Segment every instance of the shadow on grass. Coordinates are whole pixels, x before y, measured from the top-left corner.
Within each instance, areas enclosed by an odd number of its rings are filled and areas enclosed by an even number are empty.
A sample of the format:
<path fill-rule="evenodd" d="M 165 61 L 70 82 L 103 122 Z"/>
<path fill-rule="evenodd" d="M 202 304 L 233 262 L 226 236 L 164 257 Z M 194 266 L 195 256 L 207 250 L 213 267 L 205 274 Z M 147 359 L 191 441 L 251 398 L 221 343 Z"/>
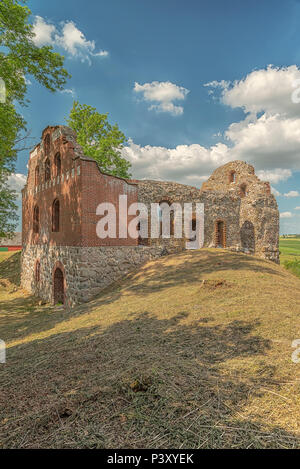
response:
<path fill-rule="evenodd" d="M 278 276 L 284 276 L 279 270 L 272 267 L 271 263 L 267 263 L 265 260 L 241 254 L 232 253 L 217 250 L 213 251 L 201 250 L 202 251 L 186 252 L 176 255 L 177 261 L 175 265 L 170 265 L 168 262 L 170 258 L 168 257 L 155 264 L 155 269 L 151 266 L 146 266 L 140 273 L 143 281 L 140 283 L 134 281 L 131 286 L 130 282 L 135 273 L 129 274 L 126 286 L 128 285 L 127 290 L 132 291 L 136 294 L 141 294 L 150 293 L 154 291 L 160 291 L 166 288 L 174 287 L 179 285 L 190 284 L 201 281 L 203 276 L 213 273 L 218 274 L 224 271 L 244 271 L 248 270 L 252 272 L 264 274 L 270 274 Z"/>
<path fill-rule="evenodd" d="M 11 283 L 17 286 L 20 286 L 21 261 L 21 251 L 19 251 L 14 254 L 7 259 L 1 262 L 0 263 L 0 278 L 8 280 Z"/>
<path fill-rule="evenodd" d="M 254 333 L 256 322 L 234 321 L 226 325 L 212 325 L 198 321 L 191 325 L 184 324 L 186 311 L 170 319 L 158 319 L 147 311 L 136 318 L 118 322 L 103 330 L 96 327 L 81 329 L 71 333 L 64 333 L 8 349 L 7 362 L 0 376 L 1 390 L 0 401 L 1 415 L 5 422 L 0 427 L 0 440 L 5 448 L 186 448 L 224 448 L 235 447 L 274 448 L 299 446 L 300 441 L 297 435 L 269 424 L 263 408 L 258 407 L 256 418 L 243 420 L 240 415 L 244 407 L 263 394 L 266 387 L 279 390 L 275 368 L 264 355 L 270 348 L 270 342 Z M 253 357 L 257 365 L 245 374 L 241 371 Z"/>
<path fill-rule="evenodd" d="M 19 297 L 0 302 L 0 337 L 6 341 L 10 341 L 23 338 L 30 334 L 42 332 L 52 328 L 58 323 L 66 319 L 70 313 L 66 312 L 63 307 L 46 305 L 44 306 L 39 306 L 39 299 L 33 296 L 27 297 Z"/>
<path fill-rule="evenodd" d="M 172 287 L 195 283 L 199 284 L 207 274 L 214 273 L 222 276 L 222 271 L 228 271 L 233 270 L 242 272 L 246 270 L 257 273 L 282 275 L 278 268 L 272 268 L 271 263 L 267 263 L 263 260 L 240 254 L 230 253 L 221 250 L 209 251 L 204 249 L 200 251 L 187 252 L 174 256 L 175 265 L 170 265 L 169 260 L 173 258 L 168 256 L 153 264 L 146 265 L 138 272 L 132 272 L 125 278 L 111 285 L 104 290 L 91 303 L 80 305 L 69 311 L 49 306 L 42 307 L 38 306 L 38 300 L 34 297 L 8 299 L 0 302 L 0 334 L 8 340 L 24 338 L 29 333 L 37 333 L 45 331 L 53 327 L 58 323 L 86 314 L 88 309 L 90 310 L 114 303 L 120 299 L 124 292 L 139 296 L 163 290 Z M 19 253 L 0 264 L 0 275 L 6 275 L 15 279 L 19 261 Z M 14 274 L 9 270 L 12 266 Z"/>

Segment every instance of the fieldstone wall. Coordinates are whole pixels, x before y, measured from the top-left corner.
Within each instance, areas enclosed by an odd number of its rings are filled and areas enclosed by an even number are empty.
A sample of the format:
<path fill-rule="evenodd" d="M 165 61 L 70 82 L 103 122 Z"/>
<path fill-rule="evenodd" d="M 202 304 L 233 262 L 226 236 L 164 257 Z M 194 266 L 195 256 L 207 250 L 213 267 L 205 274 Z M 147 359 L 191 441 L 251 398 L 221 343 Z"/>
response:
<path fill-rule="evenodd" d="M 252 243 L 252 248 L 249 248 L 250 253 L 255 253 L 261 257 L 279 263 L 279 213 L 276 200 L 273 195 L 266 195 L 256 198 L 252 196 L 242 199 L 240 218 L 241 236 L 245 234 L 245 229 L 248 234 L 248 243 Z M 249 239 L 253 236 L 253 240 Z M 247 242 L 245 238 L 244 244 Z"/>
<path fill-rule="evenodd" d="M 138 187 L 139 201 L 146 205 L 150 214 L 150 203 L 160 203 L 164 201 L 171 203 L 179 203 L 183 208 L 185 203 L 204 203 L 204 247 L 216 247 L 216 241 L 215 228 L 217 220 L 224 220 L 226 227 L 226 247 L 232 247 L 235 249 L 241 249 L 240 228 L 240 215 L 241 199 L 237 193 L 232 193 L 212 191 L 202 191 L 194 187 L 172 182 L 166 182 L 146 180 L 137 181 Z M 164 239 L 161 236 L 156 239 L 149 239 L 149 245 L 164 245 L 171 253 L 173 247 L 184 249 L 188 234 L 184 233 L 185 237 L 180 240 L 174 238 Z M 149 221 L 149 232 L 150 230 L 150 219 Z"/>
<path fill-rule="evenodd" d="M 103 289 L 130 272 L 137 269 L 147 261 L 167 254 L 163 246 L 155 247 L 134 246 L 130 247 L 125 246 L 115 247 L 55 247 L 47 245 L 33 245 L 22 248 L 22 266 L 21 283 L 23 288 L 48 302 L 53 303 L 53 275 L 56 265 L 61 265 L 65 278 L 65 306 L 70 307 L 90 300 Z M 35 276 L 35 265 L 38 260 L 40 264 L 40 279 L 37 283 Z"/>
<path fill-rule="evenodd" d="M 149 208 L 151 203 L 166 201 L 170 203 L 180 203 L 183 207 L 184 203 L 193 202 L 204 203 L 204 247 L 217 247 L 217 233 L 216 224 L 220 221 L 224 222 L 225 238 L 225 247 L 232 250 L 241 251 L 250 254 L 255 254 L 278 263 L 279 259 L 279 213 L 276 199 L 271 193 L 270 184 L 259 179 L 255 174 L 254 167 L 242 161 L 233 161 L 215 170 L 209 179 L 203 183 L 201 189 L 172 182 L 153 181 L 149 180 L 133 181 L 138 184 L 139 202 L 145 203 Z M 178 247 L 178 240 L 173 238 L 165 239 L 161 238 L 149 241 L 149 245 L 159 245 L 164 244 L 171 252 L 172 246 Z M 186 239 L 180 244 L 184 248 Z"/>

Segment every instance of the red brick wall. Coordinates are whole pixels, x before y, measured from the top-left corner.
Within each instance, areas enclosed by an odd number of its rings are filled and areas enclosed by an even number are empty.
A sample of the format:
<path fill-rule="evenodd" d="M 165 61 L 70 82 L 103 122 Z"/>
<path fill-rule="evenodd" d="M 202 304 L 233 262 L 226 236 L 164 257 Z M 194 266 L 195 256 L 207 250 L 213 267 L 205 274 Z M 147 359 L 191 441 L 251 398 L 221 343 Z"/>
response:
<path fill-rule="evenodd" d="M 113 203 L 116 208 L 117 218 L 117 222 L 119 215 L 119 195 L 127 195 L 127 205 L 138 202 L 138 189 L 136 185 L 130 184 L 121 179 L 100 173 L 95 162 L 86 161 L 82 161 L 82 246 L 104 246 L 137 245 L 139 240 L 128 238 L 119 238 L 118 223 L 117 224 L 117 239 L 111 239 L 110 238 L 102 239 L 98 238 L 96 231 L 96 226 L 101 217 L 95 213 L 98 205 L 103 202 L 108 202 Z M 128 217 L 128 224 L 134 216 Z"/>
<path fill-rule="evenodd" d="M 74 161 L 72 143 L 63 141 L 65 137 L 61 136 L 55 142 L 51 142 L 49 158 L 51 167 L 51 185 L 41 187 L 44 182 L 44 162 L 46 158 L 40 146 L 38 147 L 35 155 L 31 156 L 29 162 L 28 179 L 26 191 L 23 192 L 23 244 L 34 244 L 49 243 L 55 245 L 68 245 L 73 246 L 80 245 L 81 239 L 81 178 L 77 171 L 77 166 L 80 166 L 80 160 Z M 60 231 L 56 233 L 52 233 L 52 206 L 53 202 L 57 197 L 60 202 Z M 54 157 L 58 151 L 61 155 L 63 181 L 61 180 L 53 186 L 54 176 Z M 35 204 L 39 205 L 40 219 L 40 229 L 39 234 L 34 234 L 32 228 L 33 212 Z M 35 177 L 35 169 L 38 164 L 40 168 L 39 177 L 38 191 L 36 194 Z M 74 177 L 72 177 L 72 168 L 74 171 Z M 66 174 L 70 174 L 67 180 Z"/>
<path fill-rule="evenodd" d="M 138 241 L 134 239 L 98 239 L 96 232 L 96 225 L 100 218 L 96 213 L 97 206 L 102 202 L 112 202 L 118 209 L 119 199 L 119 194 L 128 194 L 128 203 L 137 202 L 137 186 L 126 182 L 125 180 L 102 174 L 99 170 L 96 162 L 79 158 L 74 151 L 74 144 L 69 137 L 63 134 L 55 138 L 58 133 L 58 128 L 63 133 L 63 127 L 51 127 L 44 130 L 42 143 L 36 147 L 35 151 L 30 154 L 27 185 L 23 192 L 23 205 L 22 210 L 23 218 L 23 245 L 32 244 L 47 244 L 61 246 L 137 245 Z M 52 206 L 56 197 L 60 202 L 60 227 L 59 232 L 52 232 Z M 40 217 L 40 229 L 38 234 L 33 233 L 33 212 L 36 203 L 39 207 Z M 61 177 L 58 184 L 55 175 L 55 167 L 54 163 L 55 155 L 59 152 L 61 156 Z M 50 160 L 51 172 L 51 180 L 46 187 L 44 182 L 45 162 L 47 156 Z M 50 152 L 46 156 L 43 146 L 44 137 L 50 133 Z M 35 183 L 35 169 L 39 164 L 39 176 L 38 187 Z"/>

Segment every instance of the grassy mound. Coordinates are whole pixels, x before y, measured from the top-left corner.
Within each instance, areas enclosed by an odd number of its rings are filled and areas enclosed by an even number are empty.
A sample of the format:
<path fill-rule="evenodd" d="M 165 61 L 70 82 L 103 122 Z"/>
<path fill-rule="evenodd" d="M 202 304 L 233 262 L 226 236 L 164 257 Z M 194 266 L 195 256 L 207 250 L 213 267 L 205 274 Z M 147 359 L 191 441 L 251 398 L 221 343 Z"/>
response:
<path fill-rule="evenodd" d="M 90 303 L 67 312 L 60 307 L 39 306 L 36 300 L 19 289 L 0 284 L 0 338 L 7 342 L 7 364 L 0 364 L 0 446 L 7 448 L 143 448 L 246 448 L 300 448 L 300 433 L 299 429 L 300 365 L 292 362 L 292 341 L 300 337 L 300 280 L 286 270 L 270 262 L 244 255 L 218 250 L 200 250 L 167 257 L 148 263 L 139 271 L 100 295 Z M 4 260 L 0 265 L 0 278 L 7 274 Z M 17 270 L 18 260 L 12 256 L 10 262 Z"/>

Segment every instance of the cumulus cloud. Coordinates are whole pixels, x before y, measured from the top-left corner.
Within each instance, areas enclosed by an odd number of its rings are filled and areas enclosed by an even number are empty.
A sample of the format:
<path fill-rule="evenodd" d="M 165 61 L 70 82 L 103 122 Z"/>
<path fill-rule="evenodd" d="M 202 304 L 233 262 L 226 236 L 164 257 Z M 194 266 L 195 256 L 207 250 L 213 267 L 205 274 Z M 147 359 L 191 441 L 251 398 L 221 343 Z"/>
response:
<path fill-rule="evenodd" d="M 206 84 L 205 86 L 221 89 L 221 99 L 223 103 L 233 108 L 242 107 L 246 113 L 256 114 L 262 112 L 272 115 L 277 114 L 285 114 L 289 116 L 300 116 L 300 107 L 295 105 L 292 98 L 297 95 L 297 88 L 300 89 L 300 71 L 296 65 L 281 68 L 270 65 L 265 69 L 255 70 L 250 73 L 244 78 L 233 82 L 223 81 L 218 82 L 214 81 Z"/>
<path fill-rule="evenodd" d="M 288 218 L 292 218 L 293 216 L 291 212 L 287 211 L 285 212 L 281 212 L 280 214 L 280 218 L 284 219 Z"/>
<path fill-rule="evenodd" d="M 300 104 L 292 102 L 292 95 L 297 89 L 295 85 L 300 76 L 300 69 L 295 65 L 288 67 L 278 68 L 270 66 L 264 69 L 251 72 L 243 79 L 232 82 L 224 81 L 213 81 L 206 85 L 223 104 L 234 108 L 238 107 L 244 110 L 245 116 L 241 121 L 232 123 L 222 134 L 215 134 L 220 140 L 215 146 L 207 147 L 198 144 L 180 145 L 175 148 L 140 146 L 131 141 L 124 150 L 124 154 L 132 163 L 134 176 L 139 178 L 148 177 L 159 179 L 170 179 L 200 187 L 202 181 L 218 166 L 233 160 L 243 160 L 254 165 L 260 178 L 274 185 L 285 181 L 292 176 L 294 170 L 300 170 Z M 142 95 L 143 99 L 151 104 L 150 109 L 154 109 L 161 104 L 172 103 L 177 99 L 185 99 L 188 91 L 169 82 L 154 82 L 142 84 L 135 83 L 134 91 Z M 273 186 L 273 193 L 278 196 L 283 195 Z"/>
<path fill-rule="evenodd" d="M 132 140 L 129 140 L 129 145 L 123 148 L 122 152 L 124 157 L 128 159 L 132 164 L 134 173 L 134 177 L 142 179 L 144 178 L 151 179 L 172 180 L 198 187 L 200 187 L 202 183 L 215 168 L 230 161 L 230 156 L 227 146 L 220 143 L 209 148 L 208 149 L 198 144 L 186 145 L 180 145 L 172 149 L 159 146 L 143 146 L 135 144 Z"/>
<path fill-rule="evenodd" d="M 56 31 L 56 27 L 52 24 L 46 22 L 42 17 L 38 16 L 36 16 L 34 21 L 33 28 L 33 32 L 35 35 L 34 39 L 33 39 L 35 44 L 40 47 L 45 45 L 49 45 L 54 43 L 54 38 Z"/>
<path fill-rule="evenodd" d="M 289 198 L 300 197 L 300 193 L 298 191 L 292 190 L 293 191 L 289 191 L 289 192 L 284 194 L 284 198 L 285 197 Z"/>
<path fill-rule="evenodd" d="M 276 184 L 282 181 L 286 181 L 288 178 L 292 176 L 292 171 L 289 169 L 276 168 L 273 170 L 260 170 L 257 172 L 257 176 L 261 179 L 267 181 L 268 181 L 273 184 Z"/>
<path fill-rule="evenodd" d="M 277 189 L 272 186 L 271 185 L 271 190 L 272 194 L 276 197 L 278 197 L 282 195 Z"/>
<path fill-rule="evenodd" d="M 280 68 L 269 66 L 265 69 L 252 71 L 245 78 L 231 82 L 210 82 L 205 85 L 211 87 L 219 97 L 222 103 L 233 108 L 242 108 L 246 114 L 245 119 L 237 123 L 232 123 L 225 132 L 225 137 L 231 147 L 233 159 L 241 159 L 251 162 L 259 169 L 270 169 L 279 168 L 299 170 L 300 166 L 299 152 L 300 148 L 300 69 L 295 65 Z"/>
<path fill-rule="evenodd" d="M 142 85 L 136 82 L 134 86 L 134 92 L 143 94 L 143 99 L 148 102 L 155 102 L 149 108 L 149 110 L 155 110 L 158 112 L 166 112 L 171 114 L 175 116 L 183 114 L 183 107 L 178 105 L 174 105 L 174 101 L 180 101 L 184 100 L 189 92 L 190 91 L 183 87 L 170 82 L 162 82 L 154 81 L 150 83 L 146 83 Z"/>
<path fill-rule="evenodd" d="M 239 123 L 235 123 L 231 124 L 225 134 L 227 139 L 233 144 L 232 151 L 233 158 L 245 160 L 254 164 L 258 169 L 282 167 L 284 163 L 286 169 L 300 169 L 300 161 L 299 157 L 300 145 L 300 119 L 290 118 L 284 118 L 278 115 L 268 116 L 264 114 L 253 121 L 246 119 Z"/>
<path fill-rule="evenodd" d="M 300 206 L 296 206 L 298 207 L 295 207 L 295 210 L 300 210 Z"/>
<path fill-rule="evenodd" d="M 26 183 L 27 178 L 26 175 L 18 173 L 12 173 L 8 178 L 8 183 L 9 187 L 17 192 L 19 200 L 20 198 L 21 200 L 21 191 L 25 185 Z"/>
<path fill-rule="evenodd" d="M 39 16 L 36 16 L 33 27 L 33 31 L 35 35 L 33 40 L 37 46 L 49 45 L 56 46 L 61 48 L 74 58 L 79 58 L 82 62 L 86 61 L 91 63 L 91 57 L 106 57 L 110 54 L 104 50 L 96 51 L 96 45 L 94 40 L 88 40 L 85 36 L 82 31 L 79 30 L 73 21 L 66 21 L 60 24 L 59 28 Z"/>

